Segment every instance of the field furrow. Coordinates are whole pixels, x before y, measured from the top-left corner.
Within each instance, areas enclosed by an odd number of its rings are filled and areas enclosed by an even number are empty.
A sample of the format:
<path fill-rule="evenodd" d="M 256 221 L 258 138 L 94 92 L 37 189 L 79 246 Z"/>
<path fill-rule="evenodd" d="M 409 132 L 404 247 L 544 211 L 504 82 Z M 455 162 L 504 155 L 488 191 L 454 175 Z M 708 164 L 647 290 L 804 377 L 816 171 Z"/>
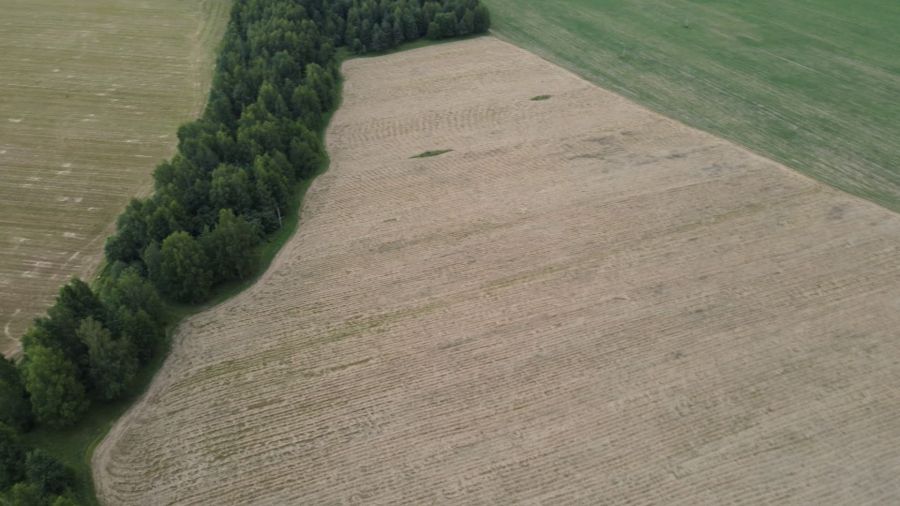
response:
<path fill-rule="evenodd" d="M 467 504 L 530 503 L 565 504 L 885 503 L 900 500 L 900 427 L 895 422 L 900 403 L 894 387 L 900 380 L 900 216 L 802 176 L 734 145 L 653 113 L 507 43 L 486 37 L 345 63 L 344 100 L 328 131 L 331 169 L 315 181 L 305 201 L 301 226 L 260 281 L 239 296 L 183 322 L 171 354 L 145 397 L 117 424 L 95 452 L 93 464 L 99 497 L 107 504 Z M 437 157 L 412 158 L 426 151 L 447 150 Z"/>
<path fill-rule="evenodd" d="M 178 125 L 200 114 L 209 87 L 216 48 L 226 24 L 230 2 L 223 0 L 164 0 L 144 3 L 122 0 L 79 0 L 73 3 L 56 0 L 11 0 L 3 2 L 0 24 L 0 275 L 0 353 L 12 353 L 28 324 L 51 304 L 58 290 L 71 276 L 90 277 L 101 261 L 105 238 L 111 233 L 114 220 L 132 197 L 147 193 L 155 165 L 173 153 Z"/>

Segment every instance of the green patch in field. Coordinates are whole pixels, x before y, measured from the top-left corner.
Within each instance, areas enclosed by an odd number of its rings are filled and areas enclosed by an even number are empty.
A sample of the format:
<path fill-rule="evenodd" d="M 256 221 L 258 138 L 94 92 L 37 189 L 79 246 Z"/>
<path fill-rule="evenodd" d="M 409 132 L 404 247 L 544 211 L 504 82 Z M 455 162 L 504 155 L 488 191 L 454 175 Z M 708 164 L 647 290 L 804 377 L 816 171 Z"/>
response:
<path fill-rule="evenodd" d="M 549 99 L 553 96 L 549 95 L 540 95 L 533 97 L 529 100 L 534 101 L 544 101 Z"/>
<path fill-rule="evenodd" d="M 413 159 L 418 158 L 422 158 L 433 157 L 437 156 L 453 151 L 452 149 L 445 149 L 443 150 L 430 150 L 411 157 L 409 157 Z"/>

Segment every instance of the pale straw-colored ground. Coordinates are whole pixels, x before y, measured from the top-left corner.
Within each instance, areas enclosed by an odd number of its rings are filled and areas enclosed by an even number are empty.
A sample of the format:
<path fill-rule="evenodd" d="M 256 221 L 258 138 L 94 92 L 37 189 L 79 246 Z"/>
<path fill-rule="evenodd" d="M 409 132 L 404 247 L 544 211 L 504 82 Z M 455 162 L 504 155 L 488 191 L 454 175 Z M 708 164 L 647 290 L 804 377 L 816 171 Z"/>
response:
<path fill-rule="evenodd" d="M 0 3 L 0 354 L 10 354 L 18 348 L 17 341 L 33 319 L 44 311 L 70 276 L 90 277 L 103 257 L 104 240 L 113 230 L 114 220 L 132 197 L 150 190 L 152 171 L 159 162 L 173 153 L 178 125 L 199 115 L 208 93 L 215 52 L 228 19 L 229 0 L 155 0 L 146 3 L 127 0 L 6 0 Z"/>
<path fill-rule="evenodd" d="M 656 115 L 504 42 L 481 38 L 345 63 L 344 102 L 327 133 L 332 169 L 313 184 L 298 232 L 259 282 L 236 298 L 184 322 L 168 361 L 145 396 L 113 429 L 93 456 L 99 497 L 107 504 L 620 504 L 882 504 L 900 501 L 900 216 L 816 183 L 726 142 Z M 440 157 L 410 159 L 414 154 L 452 148 Z"/>

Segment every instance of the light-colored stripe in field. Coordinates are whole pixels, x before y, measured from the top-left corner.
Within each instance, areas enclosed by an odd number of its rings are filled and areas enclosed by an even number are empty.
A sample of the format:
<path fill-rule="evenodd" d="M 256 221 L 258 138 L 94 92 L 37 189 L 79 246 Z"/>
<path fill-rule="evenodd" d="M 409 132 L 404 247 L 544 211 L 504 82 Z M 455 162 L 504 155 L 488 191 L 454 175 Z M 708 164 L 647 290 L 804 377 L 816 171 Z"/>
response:
<path fill-rule="evenodd" d="M 741 149 L 646 110 L 504 42 L 483 38 L 346 63 L 344 101 L 327 134 L 333 166 L 310 189 L 299 230 L 258 283 L 232 300 L 184 322 L 167 362 L 144 398 L 120 421 L 97 449 L 93 463 L 98 492 L 106 504 L 699 504 L 883 504 L 900 500 L 900 394 L 900 217 L 872 204 L 833 190 Z M 436 157 L 410 159 L 425 150 L 454 150 Z"/>
<path fill-rule="evenodd" d="M 0 18 L 0 328 L 0 354 L 16 350 L 16 342 L 33 318 L 45 310 L 63 284 L 72 276 L 90 277 L 102 258 L 104 240 L 113 230 L 113 222 L 131 197 L 148 192 L 154 166 L 173 152 L 178 125 L 200 114 L 208 91 L 215 51 L 228 19 L 229 0 L 155 0 L 151 2 L 124 0 L 5 0 Z"/>

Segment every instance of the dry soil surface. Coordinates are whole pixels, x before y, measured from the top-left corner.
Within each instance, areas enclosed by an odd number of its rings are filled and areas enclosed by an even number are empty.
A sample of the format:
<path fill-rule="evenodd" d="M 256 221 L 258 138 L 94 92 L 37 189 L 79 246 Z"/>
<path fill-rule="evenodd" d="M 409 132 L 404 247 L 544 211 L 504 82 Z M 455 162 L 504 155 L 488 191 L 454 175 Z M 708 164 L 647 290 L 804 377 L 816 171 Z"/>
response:
<path fill-rule="evenodd" d="M 228 19 L 229 0 L 3 0 L 0 4 L 0 329 L 0 354 L 15 352 L 18 339 L 35 316 L 43 312 L 70 276 L 90 277 L 102 259 L 104 239 L 113 231 L 113 222 L 131 197 L 149 190 L 153 167 L 174 150 L 177 126 L 199 114 L 208 92 L 215 51 Z"/>
<path fill-rule="evenodd" d="M 311 188 L 299 230 L 261 280 L 239 296 L 184 323 L 168 360 L 145 397 L 119 422 L 94 453 L 94 470 L 100 499 L 107 504 L 646 504 L 881 504 L 900 501 L 900 422 L 900 216 L 831 189 L 719 139 L 655 114 L 513 46 L 488 37 L 347 62 L 344 101 L 327 134 L 333 166 Z M 453 149 L 437 157 L 411 158 L 423 151 Z"/>

